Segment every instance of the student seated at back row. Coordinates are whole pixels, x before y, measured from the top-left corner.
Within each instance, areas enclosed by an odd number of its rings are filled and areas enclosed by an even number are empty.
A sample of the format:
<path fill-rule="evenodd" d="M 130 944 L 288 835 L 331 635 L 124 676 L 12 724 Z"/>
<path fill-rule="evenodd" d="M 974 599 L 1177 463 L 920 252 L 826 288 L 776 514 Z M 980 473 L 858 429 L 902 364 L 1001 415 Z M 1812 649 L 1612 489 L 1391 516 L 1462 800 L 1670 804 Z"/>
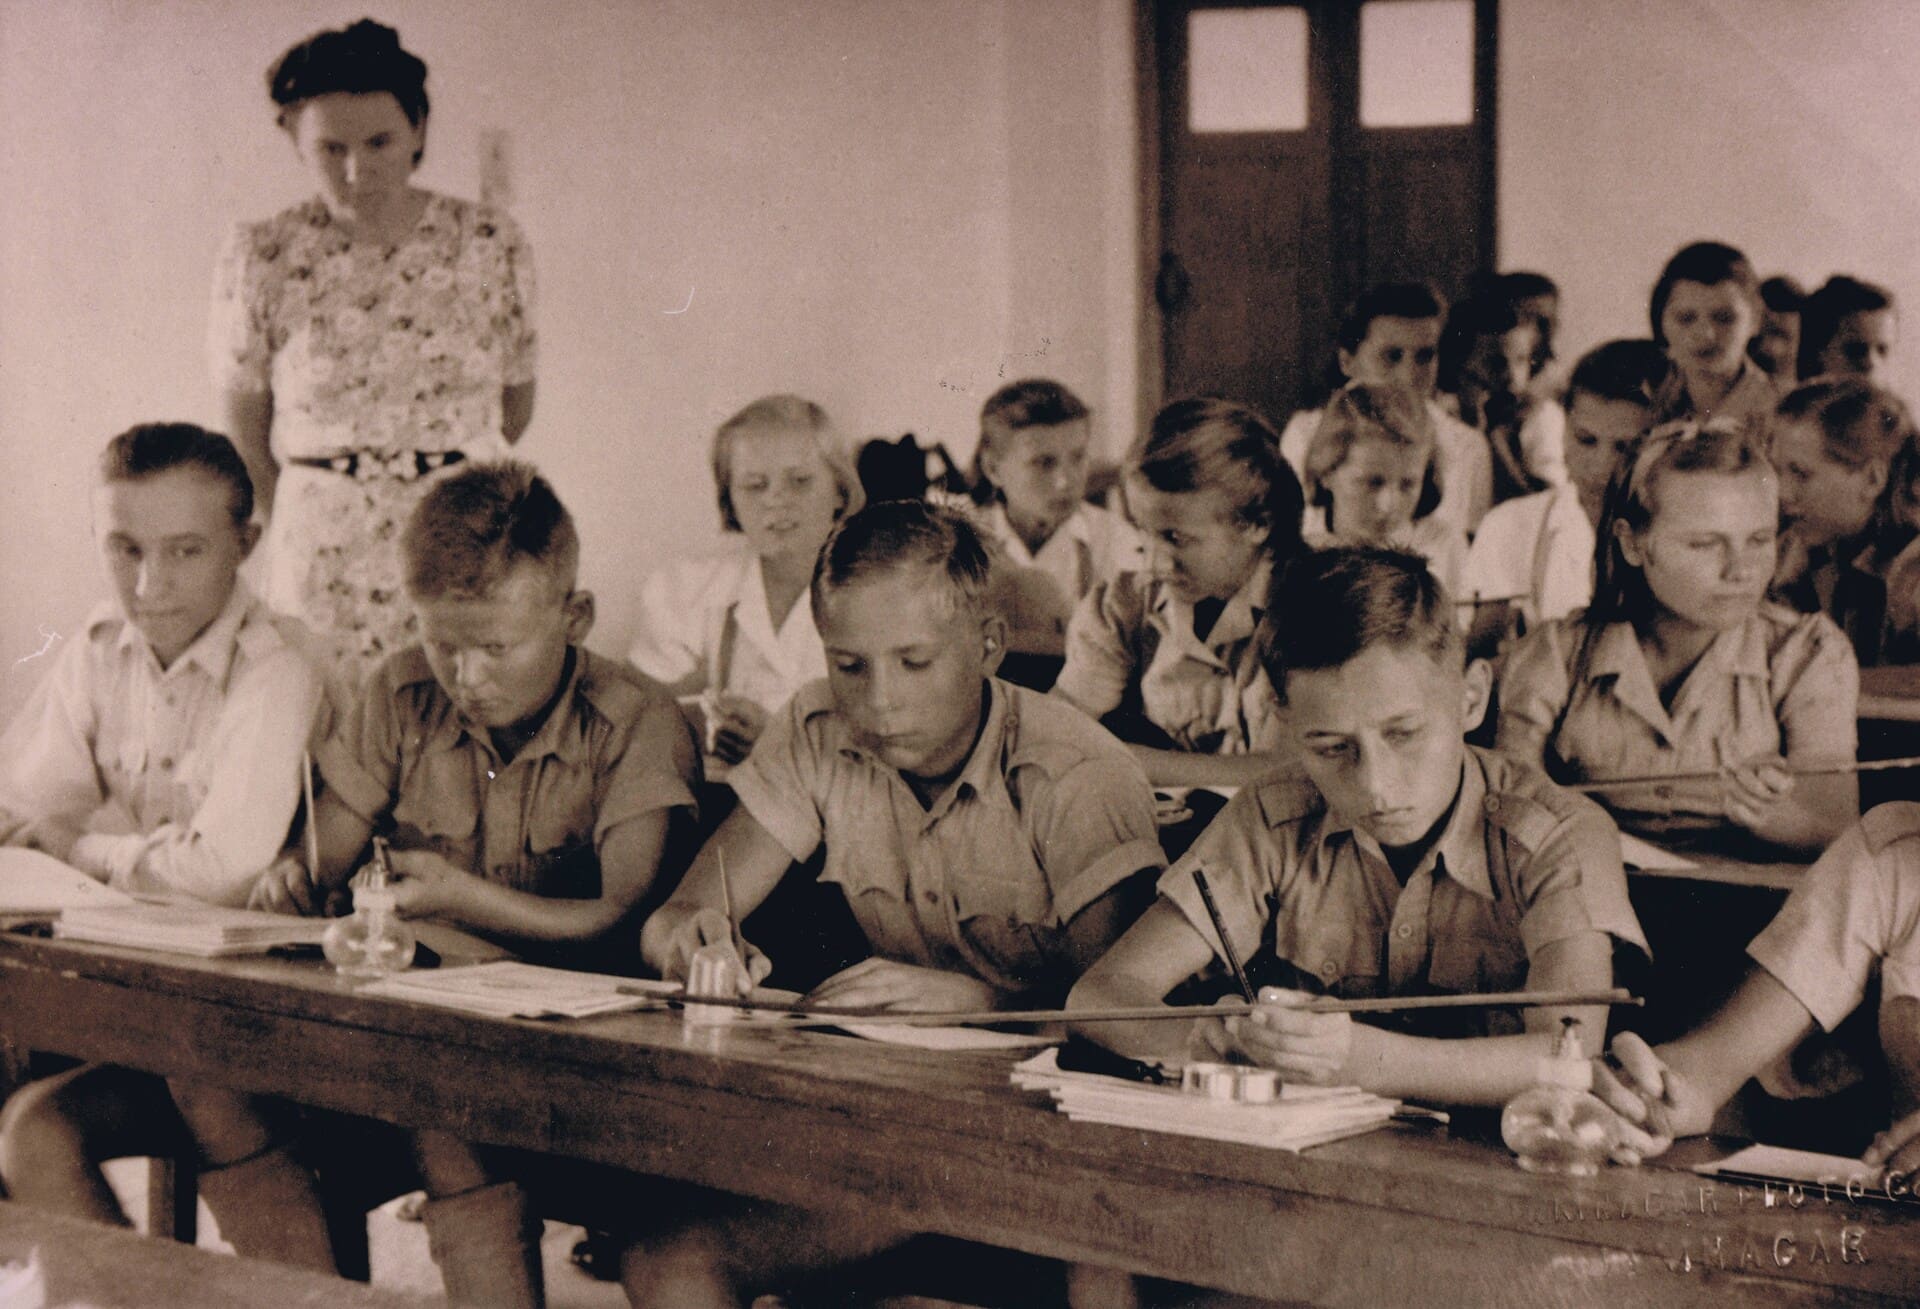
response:
<path fill-rule="evenodd" d="M 679 889 L 644 925 L 642 955 L 665 977 L 686 978 L 696 950 L 732 939 L 724 904 L 743 916 L 764 900 L 791 865 L 825 846 L 824 882 L 838 884 L 874 953 L 814 990 L 821 1003 L 937 1011 L 1057 1004 L 1077 975 L 1115 940 L 1151 888 L 1135 875 L 1161 866 L 1147 779 L 1118 743 L 1073 708 L 992 677 L 1004 648 L 1004 621 L 986 610 L 990 555 L 974 527 L 959 515 L 912 500 L 875 504 L 848 518 L 828 540 L 814 576 L 812 602 L 828 654 L 829 678 L 798 693 L 732 778 L 740 805 L 703 849 Z M 871 1250 L 904 1234 L 855 1230 L 842 1221 L 744 1202 L 720 1206 L 727 1219 L 659 1238 L 627 1258 L 627 1288 L 636 1305 L 740 1304 L 741 1293 L 786 1273 Z M 749 944 L 738 980 L 765 977 L 772 963 Z"/>
<path fill-rule="evenodd" d="M 1424 558 L 1450 596 L 1457 593 L 1467 547 L 1465 536 L 1434 512 L 1442 496 L 1436 475 L 1432 417 L 1425 406 L 1402 388 L 1353 384 L 1336 393 L 1326 406 L 1307 455 L 1303 485 L 1309 507 L 1304 532 L 1307 543 L 1319 549 L 1329 544 L 1370 545 L 1407 550 Z"/>
<path fill-rule="evenodd" d="M 1666 372 L 1666 358 L 1650 340 L 1617 340 L 1596 347 L 1577 362 L 1566 392 L 1566 483 L 1496 505 L 1482 522 L 1467 555 L 1463 599 L 1477 601 L 1473 622 L 1498 629 L 1500 616 L 1488 611 L 1504 605 L 1526 630 L 1586 607 L 1592 597 L 1595 535 L 1606 487 L 1621 458 L 1652 424 L 1653 389 Z"/>
<path fill-rule="evenodd" d="M 1462 1104 L 1500 1104 L 1530 1082 L 1563 1016 L 1578 1017 L 1596 1046 L 1607 1026 L 1605 1008 L 1528 1008 L 1522 1021 L 1502 1011 L 1427 1011 L 1399 1030 L 1288 1009 L 1300 992 L 1346 997 L 1611 987 L 1616 944 L 1646 949 L 1627 896 L 1615 829 L 1597 805 L 1556 788 L 1536 769 L 1462 742 L 1486 704 L 1485 665 L 1463 669 L 1460 639 L 1447 597 L 1417 557 L 1369 548 L 1341 548 L 1308 555 L 1277 584 L 1265 653 L 1272 684 L 1283 697 L 1307 779 L 1274 779 L 1243 789 L 1161 882 L 1158 901 L 1072 991 L 1070 1009 L 1152 1004 L 1204 969 L 1219 981 L 1220 942 L 1193 877 L 1204 871 L 1234 953 L 1273 1004 L 1246 1018 L 1202 1021 L 1192 1034 L 1216 1056 L 1245 1058 L 1308 1084 L 1355 1084 L 1378 1092 Z M 1086 1034 L 1129 1054 L 1178 1057 L 1189 1034 L 1182 1023 L 1088 1024 Z"/>
<path fill-rule="evenodd" d="M 1255 633 L 1266 603 L 1269 577 L 1300 553 L 1303 505 L 1298 480 L 1278 454 L 1272 427 L 1252 409 L 1226 401 L 1202 398 L 1177 401 L 1163 409 L 1130 454 L 1121 480 L 1129 514 L 1146 539 L 1147 565 L 1099 583 L 1082 600 L 1069 625 L 1066 659 L 1052 692 L 1108 725 L 1131 748 L 1155 786 L 1240 785 L 1284 763 L 1278 705 L 1254 650 Z"/>
<path fill-rule="evenodd" d="M 1920 1169 L 1920 804 L 1897 802 L 1876 807 L 1850 829 L 1814 864 L 1767 928 L 1747 948 L 1755 966 L 1725 1006 L 1700 1029 L 1651 1051 L 1636 1035 L 1623 1034 L 1612 1043 L 1613 1067 L 1596 1063 L 1596 1088 L 1629 1122 L 1621 1146 L 1629 1156 L 1649 1157 L 1664 1150 L 1674 1137 L 1708 1132 L 1720 1105 L 1818 1029 L 1832 1033 L 1878 984 L 1878 1033 L 1890 1076 L 1889 1130 L 1873 1138 L 1865 1157 L 1866 1166 L 1901 1175 L 1908 1194 Z M 1836 1130 L 1871 1129 L 1873 1124 L 1835 1123 Z M 1839 1148 L 1859 1149 L 1858 1138 Z"/>
<path fill-rule="evenodd" d="M 271 614 L 237 575 L 257 539 L 251 480 L 228 439 L 183 423 L 131 428 L 107 444 L 92 499 L 95 535 L 114 594 L 53 659 L 47 676 L 0 743 L 0 843 L 37 847 L 118 888 L 234 906 L 285 841 L 299 800 L 302 750 L 320 698 L 322 678 L 303 652 L 306 636 L 297 622 Z M 97 1164 L 124 1155 L 197 1154 L 201 1192 L 229 1240 L 243 1254 L 332 1271 L 333 1261 L 308 1174 L 283 1148 L 272 1108 L 219 1088 L 174 1083 L 127 1069 L 89 1065 L 26 1086 L 9 1101 L 0 1130 L 0 1170 L 14 1199 L 104 1222 L 127 1223 Z"/>
<path fill-rule="evenodd" d="M 433 486 L 411 513 L 400 546 L 422 644 L 383 663 L 316 750 L 324 789 L 316 816 L 319 869 L 290 853 L 260 879 L 256 903 L 312 911 L 359 866 L 376 829 L 392 826 L 394 893 L 402 916 L 435 920 L 556 965 L 613 966 L 628 955 L 639 912 L 658 885 L 670 850 L 684 844 L 700 769 L 688 724 L 662 689 L 624 664 L 589 653 L 582 644 L 595 616 L 592 595 L 576 588 L 580 542 L 570 516 L 547 483 L 523 463 L 478 463 Z M 542 1292 L 538 1225 L 519 1179 L 489 1152 L 442 1132 L 420 1132 L 414 1150 L 430 1198 L 421 1215 L 453 1303 L 534 1304 Z"/>
<path fill-rule="evenodd" d="M 1851 773 L 1795 777 L 1794 767 L 1851 763 L 1857 744 L 1858 669 L 1846 639 L 1824 615 L 1798 615 L 1764 600 L 1775 567 L 1778 499 L 1774 472 L 1756 439 L 1738 430 L 1680 422 L 1654 431 L 1624 459 L 1609 487 L 1598 534 L 1594 601 L 1582 614 L 1544 624 L 1515 646 L 1500 677 L 1498 748 L 1567 782 L 1652 777 L 1599 794 L 1623 826 L 1645 835 L 1687 837 L 1733 830 L 1796 854 L 1817 854 L 1858 811 L 1857 781 Z"/>
<path fill-rule="evenodd" d="M 1441 522 L 1471 537 L 1493 502 L 1492 456 L 1485 436 L 1448 412 L 1435 397 L 1440 342 L 1447 313 L 1443 299 L 1424 283 L 1391 283 L 1372 286 L 1353 303 L 1339 326 L 1336 343 L 1334 388 L 1345 383 L 1399 387 L 1412 393 L 1430 412 L 1434 433 L 1436 479 L 1441 495 L 1434 512 Z M 1294 413 L 1280 437 L 1280 452 L 1303 482 L 1307 474 L 1307 453 L 1323 413 L 1310 409 Z"/>
<path fill-rule="evenodd" d="M 1750 428 L 1768 419 L 1778 395 L 1776 380 L 1750 358 L 1746 350 L 1760 323 L 1762 310 L 1757 276 L 1741 251 L 1717 242 L 1697 242 L 1678 251 L 1664 267 L 1650 295 L 1650 322 L 1654 340 L 1666 351 L 1672 367 L 1656 393 L 1656 421 L 1714 420 Z"/>
<path fill-rule="evenodd" d="M 1010 639 L 1014 651 L 1058 657 L 1063 650 L 1067 623 L 1078 601 L 1097 583 L 1141 564 L 1139 534 L 1118 514 L 1087 501 L 1092 435 L 1091 415 L 1085 404 L 1064 385 L 1047 379 L 1024 379 L 1007 385 L 990 396 L 982 410 L 974 473 L 973 498 L 984 507 L 985 525 L 998 544 L 1009 579 L 1000 589 L 1018 600 L 1009 615 Z"/>
<path fill-rule="evenodd" d="M 629 655 L 634 667 L 691 702 L 704 741 L 709 742 L 708 779 L 746 756 L 771 715 L 800 687 L 825 674 L 824 656 L 805 596 L 815 556 L 835 522 L 864 504 L 864 493 L 838 433 L 820 406 L 792 394 L 758 398 L 723 423 L 714 435 L 710 454 L 722 528 L 744 539 L 744 548 L 670 562 L 649 574 L 640 587 L 638 633 Z"/>

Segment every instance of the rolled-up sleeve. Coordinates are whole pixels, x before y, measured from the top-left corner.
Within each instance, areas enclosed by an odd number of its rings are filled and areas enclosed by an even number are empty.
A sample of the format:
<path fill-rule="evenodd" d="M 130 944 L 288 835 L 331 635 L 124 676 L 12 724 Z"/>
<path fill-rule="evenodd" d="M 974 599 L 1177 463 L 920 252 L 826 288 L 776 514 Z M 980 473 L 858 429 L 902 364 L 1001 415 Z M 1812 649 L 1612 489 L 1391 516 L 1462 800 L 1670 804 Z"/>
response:
<path fill-rule="evenodd" d="M 1529 856 L 1517 876 L 1521 913 L 1519 931 L 1529 958 L 1548 945 L 1596 930 L 1649 955 L 1646 939 L 1629 899 L 1616 826 L 1597 806 L 1584 804 L 1560 821 Z"/>
<path fill-rule="evenodd" d="M 333 722 L 315 748 L 315 760 L 327 788 L 361 819 L 375 825 L 394 805 L 399 780 L 401 735 L 400 708 L 396 689 L 384 669 L 376 672 Z"/>
<path fill-rule="evenodd" d="M 1499 679 L 1497 749 L 1537 767 L 1544 763 L 1545 746 L 1571 695 L 1566 653 L 1561 644 L 1562 623 L 1546 623 L 1520 640 L 1509 654 Z M 1527 750 L 1517 748 L 1524 742 Z"/>
<path fill-rule="evenodd" d="M 1116 755 L 1112 758 L 1080 761 L 1047 787 L 1038 789 L 1031 800 L 1042 866 L 1051 891 L 1053 911 L 1059 924 L 1064 925 L 1087 906 L 1138 872 L 1164 866 L 1164 855 L 1159 845 L 1150 787 L 1144 773 L 1130 758 Z"/>
<path fill-rule="evenodd" d="M 1121 705 L 1128 688 L 1138 675 L 1133 637 L 1140 618 L 1128 600 L 1137 589 L 1130 574 L 1096 584 L 1078 603 L 1068 625 L 1063 666 L 1052 691 L 1093 717 L 1100 718 Z"/>
<path fill-rule="evenodd" d="M 1876 854 L 1865 832 L 1877 813 L 1848 829 L 1808 871 L 1769 925 L 1749 945 L 1748 954 L 1806 1007 L 1824 1029 L 1831 1031 L 1856 1008 L 1890 944 L 1897 908 L 1898 863 L 1915 864 L 1916 842 L 1910 838 Z M 1905 805 L 1910 823 L 1920 810 Z M 1897 980 L 1897 970 L 1889 970 L 1888 980 Z M 1909 876 L 1920 870 L 1908 867 Z"/>
<path fill-rule="evenodd" d="M 783 711 L 777 714 L 756 742 L 749 757 L 729 774 L 728 781 L 740 804 L 796 862 L 804 862 L 818 849 L 825 834 L 822 819 L 824 770 L 817 743 L 809 730 L 809 718 L 823 684 L 817 683 L 795 695 Z"/>
<path fill-rule="evenodd" d="M 1810 615 L 1791 633 L 1774 660 L 1775 691 L 1785 757 L 1791 760 L 1832 762 L 1853 760 L 1857 749 L 1859 673 L 1856 655 L 1844 634 L 1824 615 Z"/>
<path fill-rule="evenodd" d="M 1203 872 L 1229 941 L 1242 961 L 1251 959 L 1262 944 L 1267 923 L 1269 895 L 1277 889 L 1273 873 L 1274 861 L 1281 857 L 1280 835 L 1270 831 L 1257 797 L 1258 787 L 1243 788 L 1205 829 L 1189 850 L 1162 875 L 1158 884 L 1159 896 L 1173 905 L 1222 960 L 1219 939 L 1193 877 L 1196 871 Z"/>

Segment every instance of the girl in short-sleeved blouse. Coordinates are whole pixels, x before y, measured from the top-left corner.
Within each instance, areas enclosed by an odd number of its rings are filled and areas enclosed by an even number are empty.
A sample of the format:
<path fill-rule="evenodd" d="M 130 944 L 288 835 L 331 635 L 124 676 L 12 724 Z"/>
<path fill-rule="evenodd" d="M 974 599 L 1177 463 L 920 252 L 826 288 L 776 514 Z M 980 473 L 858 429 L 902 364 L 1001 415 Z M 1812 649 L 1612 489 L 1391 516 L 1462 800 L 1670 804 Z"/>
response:
<path fill-rule="evenodd" d="M 215 270 L 210 346 L 214 386 L 226 398 L 236 441 L 250 457 L 271 505 L 264 593 L 273 608 L 302 617 L 355 678 L 413 639 L 395 542 L 428 477 L 452 463 L 502 454 L 529 417 L 535 358 L 532 264 L 528 247 L 512 220 L 496 209 L 410 187 L 406 143 L 387 139 L 408 125 L 425 128 L 424 64 L 411 87 L 402 69 L 392 91 L 336 90 L 325 59 L 308 56 L 297 78 L 277 64 L 272 89 L 303 158 L 320 174 L 321 194 L 261 222 L 239 224 L 230 235 Z M 379 221 L 366 215 L 381 171 L 389 192 Z M 386 56 L 410 60 L 395 44 Z M 383 113 L 395 130 L 382 135 Z"/>

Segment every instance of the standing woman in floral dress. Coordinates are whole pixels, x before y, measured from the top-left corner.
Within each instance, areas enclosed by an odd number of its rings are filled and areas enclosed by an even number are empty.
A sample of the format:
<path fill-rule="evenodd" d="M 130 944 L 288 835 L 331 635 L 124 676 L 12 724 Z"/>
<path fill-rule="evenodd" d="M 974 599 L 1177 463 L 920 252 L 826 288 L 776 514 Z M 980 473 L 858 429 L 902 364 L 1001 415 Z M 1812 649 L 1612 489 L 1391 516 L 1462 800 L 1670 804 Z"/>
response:
<path fill-rule="evenodd" d="M 210 340 L 214 384 L 225 403 L 228 432 L 246 459 L 269 522 L 266 593 L 272 607 L 305 620 L 349 679 L 359 680 L 387 655 L 413 642 L 396 546 L 401 525 L 429 479 L 454 463 L 501 454 L 528 427 L 534 403 L 533 275 L 529 249 L 511 219 L 495 209 L 416 188 L 410 180 L 423 155 L 428 115 L 427 65 L 401 46 L 395 30 L 364 19 L 342 30 L 322 31 L 287 51 L 267 74 L 277 118 L 318 187 L 318 194 L 265 220 L 236 226 L 217 263 Z"/>

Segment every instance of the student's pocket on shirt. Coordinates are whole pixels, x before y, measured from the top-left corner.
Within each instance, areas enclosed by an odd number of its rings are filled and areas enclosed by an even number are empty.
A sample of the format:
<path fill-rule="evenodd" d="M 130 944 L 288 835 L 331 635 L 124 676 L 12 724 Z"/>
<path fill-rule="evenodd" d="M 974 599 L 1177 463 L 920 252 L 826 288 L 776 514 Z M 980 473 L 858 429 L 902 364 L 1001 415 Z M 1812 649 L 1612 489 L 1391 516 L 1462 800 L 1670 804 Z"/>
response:
<path fill-rule="evenodd" d="M 525 888 L 539 895 L 556 898 L 597 898 L 601 893 L 600 865 L 594 844 L 593 815 L 589 800 L 573 807 L 536 806 L 528 821 Z"/>
<path fill-rule="evenodd" d="M 1303 975 L 1317 979 L 1322 990 L 1328 994 L 1351 997 L 1379 995 L 1384 989 L 1386 969 L 1384 956 L 1373 932 L 1355 933 L 1353 923 L 1327 905 L 1312 917 L 1292 915 L 1271 925 L 1273 954 Z"/>
<path fill-rule="evenodd" d="M 1001 971 L 1015 977 L 1037 982 L 1061 933 L 1055 926 L 1051 894 L 1037 878 L 1032 880 L 997 877 L 968 877 L 954 882 L 953 897 L 956 919 L 967 940 Z"/>
<path fill-rule="evenodd" d="M 462 868 L 470 866 L 478 823 L 477 804 L 469 789 L 437 788 L 418 784 L 424 779 L 415 778 L 403 788 L 391 814 L 395 827 L 393 842 L 397 849 L 430 849 Z"/>
<path fill-rule="evenodd" d="M 1470 925 L 1436 925 L 1428 971 L 1428 980 L 1435 991 L 1460 994 L 1521 988 L 1525 983 L 1529 962 L 1519 934 L 1501 929 L 1496 923 Z"/>
<path fill-rule="evenodd" d="M 829 845 L 818 881 L 838 885 L 873 951 L 880 955 L 908 959 L 915 958 L 919 932 L 901 880 L 903 873 L 891 860 L 877 860 L 859 850 Z"/>

